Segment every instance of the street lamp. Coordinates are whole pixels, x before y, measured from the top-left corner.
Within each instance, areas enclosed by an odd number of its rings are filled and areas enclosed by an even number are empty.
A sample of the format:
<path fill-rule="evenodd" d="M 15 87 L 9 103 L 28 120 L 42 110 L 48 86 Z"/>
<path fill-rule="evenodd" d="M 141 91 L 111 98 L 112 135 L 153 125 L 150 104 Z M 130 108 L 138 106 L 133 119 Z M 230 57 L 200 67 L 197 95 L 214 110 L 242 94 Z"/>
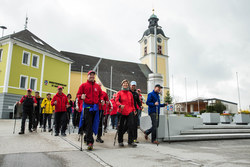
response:
<path fill-rule="evenodd" d="M 159 26 L 157 28 L 157 25 L 155 25 L 154 28 L 155 42 L 155 64 L 156 62 L 155 66 L 156 70 L 155 68 L 155 73 L 157 73 L 158 72 L 157 67 L 157 51 L 158 53 L 157 48 L 158 50 L 157 45 L 157 29 L 161 29 L 163 27 Z"/>
<path fill-rule="evenodd" d="M 2 27 L 2 38 L 4 34 L 4 30 L 8 28 L 4 26 L 0 26 L 1 29 Z"/>

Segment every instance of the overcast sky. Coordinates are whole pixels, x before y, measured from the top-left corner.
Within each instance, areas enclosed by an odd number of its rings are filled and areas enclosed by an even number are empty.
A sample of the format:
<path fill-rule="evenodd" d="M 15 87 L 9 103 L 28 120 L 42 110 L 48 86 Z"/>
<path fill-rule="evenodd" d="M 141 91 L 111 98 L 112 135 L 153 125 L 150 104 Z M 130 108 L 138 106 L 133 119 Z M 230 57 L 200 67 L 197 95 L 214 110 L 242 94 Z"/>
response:
<path fill-rule="evenodd" d="M 139 45 L 138 41 L 142 36 L 148 25 L 148 19 L 152 13 L 152 8 L 155 8 L 155 13 L 159 19 L 159 25 L 162 26 L 166 36 L 170 37 L 169 43 L 170 69 L 170 82 L 171 90 L 171 94 L 175 96 L 177 101 L 185 101 L 185 76 L 187 79 L 187 99 L 191 100 L 197 97 L 196 80 L 198 80 L 199 89 L 199 97 L 214 97 L 238 103 L 236 72 L 239 74 L 241 105 L 243 109 L 247 109 L 250 104 L 250 27 L 250 1 L 246 0 L 144 0 L 67 0 L 45 0 L 41 1 L 27 0 L 1 0 L 0 13 L 0 24 L 9 27 L 5 32 L 5 35 L 23 30 L 26 12 L 29 18 L 28 29 L 39 37 L 58 50 L 68 51 L 92 55 L 94 56 L 128 61 L 139 62 Z M 174 79 L 172 83 L 172 74 Z"/>

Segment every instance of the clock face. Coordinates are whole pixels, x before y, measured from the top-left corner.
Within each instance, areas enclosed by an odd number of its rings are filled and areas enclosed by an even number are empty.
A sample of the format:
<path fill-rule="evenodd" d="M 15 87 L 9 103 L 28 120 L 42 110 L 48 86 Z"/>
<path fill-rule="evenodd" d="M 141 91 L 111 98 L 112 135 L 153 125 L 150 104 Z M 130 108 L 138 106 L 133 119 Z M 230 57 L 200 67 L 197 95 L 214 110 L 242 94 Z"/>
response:
<path fill-rule="evenodd" d="M 162 40 L 159 36 L 157 39 L 158 43 L 161 43 L 162 41 Z"/>
<path fill-rule="evenodd" d="M 144 44 L 147 44 L 147 39 L 145 39 L 144 42 Z"/>

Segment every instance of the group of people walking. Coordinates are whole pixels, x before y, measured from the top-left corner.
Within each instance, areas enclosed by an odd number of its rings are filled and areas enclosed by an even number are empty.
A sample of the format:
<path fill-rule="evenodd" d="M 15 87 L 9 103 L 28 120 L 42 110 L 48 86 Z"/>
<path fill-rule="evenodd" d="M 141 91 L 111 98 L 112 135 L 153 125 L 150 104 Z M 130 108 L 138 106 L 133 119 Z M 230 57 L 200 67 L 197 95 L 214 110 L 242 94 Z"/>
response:
<path fill-rule="evenodd" d="M 135 147 L 137 146 L 138 129 L 140 125 L 140 118 L 143 107 L 144 100 L 140 89 L 136 89 L 137 83 L 134 81 L 130 82 L 126 79 L 121 82 L 121 90 L 114 94 L 112 99 L 109 99 L 107 93 L 101 89 L 102 84 L 95 81 L 95 71 L 88 71 L 88 81 L 80 85 L 75 102 L 71 101 L 71 95 L 66 96 L 63 92 L 63 87 L 58 86 L 58 91 L 52 99 L 50 94 L 48 93 L 46 98 L 44 98 L 41 104 L 38 103 L 39 93 L 34 98 L 31 94 L 32 90 L 28 89 L 26 95 L 18 102 L 19 104 L 23 103 L 22 125 L 19 134 L 24 134 L 25 125 L 25 121 L 28 115 L 29 117 L 29 131 L 36 130 L 37 122 L 33 122 L 34 127 L 32 127 L 32 121 L 34 120 L 32 117 L 33 109 L 42 106 L 43 126 L 45 132 L 46 130 L 46 123 L 48 119 L 48 127 L 49 131 L 52 131 L 51 122 L 52 115 L 54 112 L 55 136 L 59 136 L 60 131 L 62 136 L 66 136 L 65 132 L 69 123 L 70 113 L 73 113 L 73 118 L 72 122 L 74 127 L 78 126 L 79 130 L 78 133 L 81 135 L 85 134 L 84 139 L 87 145 L 88 150 L 93 150 L 94 139 L 93 134 L 97 135 L 96 142 L 103 143 L 102 134 L 107 132 L 107 130 L 109 115 L 111 118 L 111 124 L 113 129 L 117 129 L 119 146 L 124 147 L 123 135 L 128 132 L 128 146 Z M 152 128 L 151 128 L 144 132 L 146 140 L 151 132 L 152 134 L 151 139 L 152 143 L 158 144 L 156 140 L 156 129 L 158 125 L 158 118 L 160 106 L 164 108 L 165 104 L 160 104 L 159 94 L 162 88 L 160 85 L 156 85 L 154 90 L 149 95 L 146 103 L 149 107 L 148 109 L 152 122 Z M 36 115 L 36 120 L 41 119 L 39 116 Z"/>

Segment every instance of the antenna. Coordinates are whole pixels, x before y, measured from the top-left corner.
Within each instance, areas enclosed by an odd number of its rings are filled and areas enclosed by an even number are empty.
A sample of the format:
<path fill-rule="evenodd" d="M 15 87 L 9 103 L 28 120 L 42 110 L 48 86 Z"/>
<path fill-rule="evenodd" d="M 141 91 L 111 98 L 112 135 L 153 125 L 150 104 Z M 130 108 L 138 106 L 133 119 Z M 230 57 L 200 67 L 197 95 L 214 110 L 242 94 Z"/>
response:
<path fill-rule="evenodd" d="M 28 17 L 26 13 L 26 16 L 24 28 L 26 31 L 28 23 Z"/>

